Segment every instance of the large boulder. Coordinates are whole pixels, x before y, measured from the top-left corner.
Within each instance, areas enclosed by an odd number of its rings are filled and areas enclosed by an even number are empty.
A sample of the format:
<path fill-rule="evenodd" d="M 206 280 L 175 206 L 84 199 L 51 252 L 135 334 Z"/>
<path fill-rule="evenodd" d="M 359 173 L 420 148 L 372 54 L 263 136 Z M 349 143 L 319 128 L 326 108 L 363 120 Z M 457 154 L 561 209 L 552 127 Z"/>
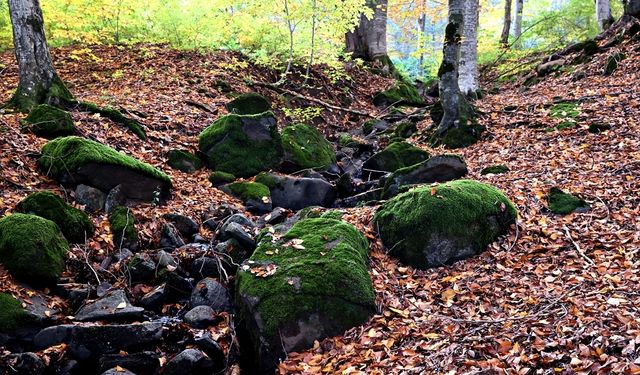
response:
<path fill-rule="evenodd" d="M 67 241 L 63 238 L 57 225 L 52 221 L 33 215 L 16 213 L 0 219 L 0 261 L 14 277 L 35 284 L 48 284 L 55 281 L 61 274 L 64 268 L 64 257 L 70 248 Z"/>
<path fill-rule="evenodd" d="M 351 225 L 338 220 L 327 218 L 315 218 L 298 221 L 286 233 L 264 234 L 258 248 L 238 272 L 236 287 L 236 306 L 246 358 L 253 366 L 251 373 L 272 374 L 278 362 L 287 352 L 303 350 L 312 347 L 315 340 L 341 334 L 347 329 L 364 323 L 375 311 L 375 301 L 372 283 L 367 270 L 368 243 L 362 234 Z"/>
<path fill-rule="evenodd" d="M 55 222 L 58 226 L 67 240 L 72 243 L 84 243 L 87 239 L 91 238 L 94 232 L 94 228 L 88 216 L 82 211 L 67 204 L 57 195 L 48 191 L 39 191 L 31 194 L 17 204 L 16 211 L 22 213 L 33 214 Z"/>
<path fill-rule="evenodd" d="M 440 155 L 411 166 L 399 169 L 386 179 L 383 190 L 383 197 L 389 197 L 397 194 L 403 186 L 448 181 L 464 177 L 468 172 L 467 166 L 460 156 L 454 155 Z"/>
<path fill-rule="evenodd" d="M 401 168 L 407 167 L 424 161 L 429 158 L 429 153 L 417 147 L 405 142 L 395 142 L 386 147 L 385 149 L 375 154 L 365 161 L 363 168 L 364 169 L 371 172 L 393 172 Z"/>
<path fill-rule="evenodd" d="M 438 185 L 419 187 L 399 195 L 381 206 L 375 216 L 374 221 L 384 245 L 390 250 L 390 254 L 406 264 L 422 269 L 450 264 L 455 261 L 465 259 L 484 251 L 486 247 L 500 235 L 508 230 L 509 226 L 515 223 L 517 216 L 516 208 L 503 193 L 492 186 L 469 180 L 457 180 Z"/>
<path fill-rule="evenodd" d="M 256 93 L 246 93 L 238 96 L 226 104 L 226 109 L 231 113 L 241 115 L 251 115 L 258 114 L 269 111 L 271 108 L 271 104 L 268 99 L 261 95 Z"/>
<path fill-rule="evenodd" d="M 228 115 L 220 118 L 202 132 L 199 137 L 199 150 L 206 155 L 206 161 L 209 168 L 218 171 L 230 173 L 238 177 L 250 177 L 260 172 L 274 168 L 280 164 L 283 154 L 281 141 L 276 124 L 276 120 L 272 113 L 267 112 L 262 114 L 244 116 L 234 115 Z"/>
<path fill-rule="evenodd" d="M 256 177 L 256 180 L 269 188 L 271 197 L 271 202 L 274 207 L 279 207 L 287 209 L 296 210 L 311 206 L 316 206 L 331 207 L 335 200 L 337 193 L 336 187 L 323 179 L 319 178 L 296 177 L 263 173 Z"/>
<path fill-rule="evenodd" d="M 296 124 L 285 127 L 282 131 L 282 144 L 285 154 L 283 163 L 281 169 L 286 172 L 294 172 L 305 169 L 325 169 L 336 162 L 336 156 L 332 146 L 316 128 L 303 124 Z"/>
<path fill-rule="evenodd" d="M 71 135 L 75 133 L 76 129 L 70 114 L 62 109 L 45 104 L 41 104 L 33 108 L 24 121 L 24 125 L 23 129 L 31 132 L 37 136 L 52 139 L 58 137 Z"/>
<path fill-rule="evenodd" d="M 81 184 L 92 186 L 106 192 L 121 184 L 123 194 L 128 198 L 133 200 L 150 201 L 167 198 L 172 185 L 169 177 L 165 174 L 152 166 L 97 142 L 76 136 L 69 136 L 50 141 L 42 149 L 42 154 L 38 161 L 38 165 L 43 172 L 67 186 L 74 186 Z"/>

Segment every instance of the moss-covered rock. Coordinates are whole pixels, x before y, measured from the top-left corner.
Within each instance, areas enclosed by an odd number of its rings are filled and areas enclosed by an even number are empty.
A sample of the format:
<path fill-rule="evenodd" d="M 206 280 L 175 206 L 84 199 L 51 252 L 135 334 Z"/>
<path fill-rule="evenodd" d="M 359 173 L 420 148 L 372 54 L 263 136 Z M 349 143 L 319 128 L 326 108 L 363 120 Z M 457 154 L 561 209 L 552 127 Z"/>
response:
<path fill-rule="evenodd" d="M 258 114 L 269 111 L 271 109 L 271 105 L 268 99 L 261 95 L 256 93 L 248 93 L 240 95 L 226 104 L 227 110 L 231 113 L 241 115 L 251 115 Z"/>
<path fill-rule="evenodd" d="M 374 218 L 384 245 L 389 249 L 391 254 L 404 263 L 422 269 L 450 264 L 455 261 L 468 258 L 481 252 L 502 233 L 506 232 L 510 225 L 515 223 L 517 216 L 516 208 L 504 194 L 492 186 L 469 180 L 459 180 L 433 186 L 425 186 L 413 189 L 390 200 L 380 207 Z"/>
<path fill-rule="evenodd" d="M 332 146 L 316 128 L 303 124 L 296 124 L 285 127 L 282 131 L 282 144 L 284 151 L 284 160 L 282 166 L 283 171 L 293 172 L 305 169 L 325 169 L 336 162 L 336 156 Z"/>
<path fill-rule="evenodd" d="M 446 182 L 464 177 L 468 172 L 466 164 L 460 156 L 456 155 L 439 155 L 422 162 L 403 168 L 397 170 L 385 179 L 382 196 L 384 198 L 389 198 L 397 194 L 402 191 L 404 187 L 420 184 L 439 182 Z"/>
<path fill-rule="evenodd" d="M 243 201 L 248 210 L 255 213 L 265 213 L 271 211 L 272 207 L 269 188 L 261 183 L 255 182 L 237 182 L 225 185 L 220 188 L 223 191 L 230 194 Z"/>
<path fill-rule="evenodd" d="M 184 150 L 175 150 L 170 150 L 167 154 L 168 161 L 168 165 L 173 168 L 188 173 L 192 173 L 203 167 L 200 159 L 196 156 L 189 152 Z"/>
<path fill-rule="evenodd" d="M 0 293 L 0 332 L 5 332 L 12 331 L 23 326 L 28 323 L 32 322 L 34 319 L 22 307 L 21 303 L 11 295 L 7 293 Z"/>
<path fill-rule="evenodd" d="M 130 209 L 124 206 L 117 206 L 111 213 L 109 217 L 109 221 L 113 238 L 113 243 L 115 248 L 118 249 L 126 248 L 130 250 L 135 251 L 138 247 L 138 232 L 135 225 L 136 221 L 134 214 Z"/>
<path fill-rule="evenodd" d="M 36 215 L 52 221 L 56 223 L 67 240 L 72 243 L 83 243 L 93 236 L 94 228 L 88 216 L 82 211 L 67 204 L 57 195 L 48 191 L 39 191 L 31 194 L 21 201 L 16 207 L 17 212 Z"/>
<path fill-rule="evenodd" d="M 428 159 L 429 153 L 417 147 L 405 142 L 395 142 L 386 147 L 384 150 L 375 154 L 364 163 L 363 168 L 374 171 L 394 172 L 399 169 L 419 163 Z"/>
<path fill-rule="evenodd" d="M 35 107 L 24 120 L 24 125 L 23 129 L 29 131 L 38 136 L 50 139 L 62 136 L 73 135 L 76 131 L 75 126 L 70 114 L 62 109 L 45 104 L 42 104 Z"/>
<path fill-rule="evenodd" d="M 582 199 L 574 195 L 567 193 L 556 187 L 552 187 L 547 197 L 548 207 L 550 211 L 559 214 L 568 214 L 577 210 L 585 210 L 589 208 L 589 205 Z"/>
<path fill-rule="evenodd" d="M 219 171 L 213 171 L 209 176 L 209 181 L 215 186 L 222 184 L 233 182 L 236 178 L 233 174 Z"/>
<path fill-rule="evenodd" d="M 276 120 L 270 112 L 249 116 L 229 115 L 220 118 L 202 132 L 199 137 L 199 149 L 206 155 L 209 168 L 219 171 L 230 173 L 238 177 L 250 177 L 260 172 L 274 168 L 280 164 L 283 154 L 281 139 L 276 126 Z"/>
<path fill-rule="evenodd" d="M 14 277 L 36 285 L 44 285 L 54 282 L 61 274 L 64 268 L 64 257 L 69 249 L 68 243 L 62 236 L 58 227 L 54 222 L 38 216 L 18 213 L 0 219 L 0 261 Z"/>
<path fill-rule="evenodd" d="M 393 132 L 394 136 L 401 138 L 408 138 L 414 134 L 417 130 L 417 124 L 411 121 L 403 121 L 396 125 Z"/>
<path fill-rule="evenodd" d="M 387 107 L 393 105 L 402 105 L 419 106 L 425 103 L 424 102 L 417 89 L 412 85 L 410 83 L 399 81 L 396 85 L 389 89 L 376 94 L 373 100 L 374 105 L 378 107 Z"/>
<path fill-rule="evenodd" d="M 367 269 L 368 242 L 352 225 L 329 218 L 315 218 L 298 221 L 286 233 L 275 236 L 267 233 L 263 235 L 256 251 L 238 272 L 236 287 L 236 299 L 242 336 L 247 342 L 243 347 L 248 358 L 253 359 L 256 373 L 272 373 L 278 361 L 286 352 L 302 350 L 313 346 L 313 342 L 328 336 L 337 335 L 354 326 L 362 324 L 375 312 L 375 302 L 373 288 Z"/>
<path fill-rule="evenodd" d="M 481 170 L 481 175 L 496 174 L 502 174 L 508 172 L 510 169 L 505 165 L 496 165 L 492 166 L 486 167 L 485 168 Z"/>
<path fill-rule="evenodd" d="M 38 165 L 42 172 L 68 186 L 83 184 L 98 188 L 106 193 L 118 185 L 122 185 L 122 193 L 128 198 L 137 200 L 152 201 L 159 195 L 163 199 L 167 197 L 171 188 L 171 180 L 167 175 L 152 166 L 97 142 L 76 136 L 69 136 L 50 141 L 42 149 L 42 154 L 38 161 Z"/>

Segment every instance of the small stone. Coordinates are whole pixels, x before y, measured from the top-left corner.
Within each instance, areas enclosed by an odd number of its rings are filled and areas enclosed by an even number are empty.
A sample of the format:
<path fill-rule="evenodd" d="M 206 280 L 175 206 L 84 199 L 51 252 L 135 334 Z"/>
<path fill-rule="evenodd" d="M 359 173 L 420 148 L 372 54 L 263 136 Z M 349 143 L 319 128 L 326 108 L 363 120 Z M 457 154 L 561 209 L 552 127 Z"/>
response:
<path fill-rule="evenodd" d="M 78 203 L 85 206 L 85 211 L 90 212 L 90 213 L 100 211 L 104 207 L 106 196 L 101 190 L 94 188 L 90 186 L 80 184 L 76 187 L 75 194 L 75 198 Z"/>
<path fill-rule="evenodd" d="M 182 375 L 186 374 L 193 375 L 211 375 L 213 372 L 214 364 L 212 360 L 202 352 L 196 349 L 186 349 L 178 354 L 167 363 L 164 370 L 164 375 Z"/>
<path fill-rule="evenodd" d="M 106 197 L 104 205 L 105 212 L 110 213 L 117 207 L 125 205 L 126 201 L 126 195 L 122 191 L 122 185 L 118 185 L 110 190 Z"/>
<path fill-rule="evenodd" d="M 225 367 L 226 357 L 224 352 L 218 343 L 212 338 L 211 334 L 207 332 L 202 337 L 195 339 L 195 345 L 211 358 L 214 362 L 214 373 L 218 374 L 224 371 Z"/>
<path fill-rule="evenodd" d="M 138 302 L 138 304 L 146 309 L 151 310 L 159 310 L 164 303 L 165 299 L 165 284 L 161 284 L 149 292 L 144 295 Z"/>
<path fill-rule="evenodd" d="M 77 313 L 75 317 L 77 321 L 97 321 L 102 320 L 111 321 L 136 320 L 141 318 L 144 311 L 144 308 L 132 306 L 125 294 L 124 290 L 116 290 L 111 292 L 104 297 L 92 303 L 85 306 Z"/>
<path fill-rule="evenodd" d="M 172 213 L 164 214 L 163 218 L 174 225 L 175 228 L 179 231 L 183 238 L 187 239 L 191 238 L 199 232 L 199 226 L 197 222 L 190 218 L 186 216 Z"/>
<path fill-rule="evenodd" d="M 160 365 L 158 356 L 155 352 L 147 351 L 142 352 L 129 354 L 106 354 L 101 356 L 98 362 L 98 372 L 108 371 L 108 369 L 112 369 L 118 367 L 143 374 L 156 373 Z M 116 374 L 123 374 L 121 372 Z"/>
<path fill-rule="evenodd" d="M 102 375 L 136 375 L 136 374 L 123 367 L 115 367 L 113 368 L 108 370 L 102 373 Z"/>
<path fill-rule="evenodd" d="M 11 374 L 22 375 L 38 375 L 43 374 L 46 369 L 46 367 L 44 363 L 35 353 L 27 352 L 25 353 L 21 353 L 9 356 L 8 360 L 10 365 L 12 369 Z"/>
<path fill-rule="evenodd" d="M 192 307 L 201 306 L 208 306 L 217 311 L 231 311 L 232 308 L 229 294 L 226 288 L 217 281 L 211 278 L 205 278 L 198 283 L 191 293 L 190 304 Z"/>
<path fill-rule="evenodd" d="M 161 248 L 169 249 L 173 250 L 174 249 L 185 245 L 184 241 L 181 237 L 180 233 L 174 225 L 170 223 L 164 223 L 162 229 L 161 239 L 159 244 Z"/>
<path fill-rule="evenodd" d="M 206 328 L 210 326 L 215 324 L 219 320 L 215 311 L 209 306 L 202 305 L 195 307 L 185 314 L 184 319 L 186 323 L 195 328 Z"/>
<path fill-rule="evenodd" d="M 230 223 L 227 225 L 225 225 L 224 238 L 235 239 L 239 244 L 245 248 L 250 249 L 254 249 L 256 246 L 255 241 L 252 235 L 246 231 L 243 226 L 237 223 Z"/>

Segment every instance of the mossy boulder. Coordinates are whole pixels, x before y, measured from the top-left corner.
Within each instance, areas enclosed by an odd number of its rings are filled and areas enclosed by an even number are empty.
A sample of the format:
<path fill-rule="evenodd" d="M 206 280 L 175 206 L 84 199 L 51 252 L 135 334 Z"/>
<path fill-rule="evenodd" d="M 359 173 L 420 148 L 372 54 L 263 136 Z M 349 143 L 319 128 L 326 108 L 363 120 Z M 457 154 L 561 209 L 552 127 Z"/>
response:
<path fill-rule="evenodd" d="M 386 147 L 385 149 L 373 155 L 363 164 L 363 168 L 367 170 L 379 172 L 393 172 L 399 169 L 425 161 L 429 158 L 429 153 L 421 149 L 406 142 L 395 142 Z"/>
<path fill-rule="evenodd" d="M 399 105 L 420 106 L 425 104 L 416 87 L 409 83 L 400 81 L 397 84 L 389 89 L 376 94 L 373 100 L 373 104 L 378 107 L 388 107 L 392 105 Z"/>
<path fill-rule="evenodd" d="M 510 169 L 505 165 L 496 165 L 492 166 L 486 167 L 481 170 L 481 175 L 496 174 L 502 174 L 508 172 Z"/>
<path fill-rule="evenodd" d="M 219 188 L 223 191 L 243 201 L 248 210 L 255 213 L 265 213 L 271 211 L 272 207 L 269 188 L 261 183 L 255 182 L 246 182 L 242 181 L 225 185 Z"/>
<path fill-rule="evenodd" d="M 37 285 L 46 285 L 54 282 L 61 274 L 64 268 L 64 257 L 69 249 L 68 243 L 62 236 L 58 227 L 54 222 L 38 216 L 19 213 L 15 213 L 0 219 L 0 261 L 15 278 Z"/>
<path fill-rule="evenodd" d="M 375 301 L 373 288 L 367 269 L 368 244 L 364 236 L 352 225 L 329 218 L 315 218 L 298 221 L 285 233 L 272 234 L 265 233 L 253 255 L 239 270 L 236 283 L 236 300 L 237 312 L 246 358 L 253 362 L 252 373 L 272 374 L 278 362 L 287 352 L 303 350 L 312 347 L 315 340 L 341 334 L 347 329 L 364 323 L 375 311 Z"/>
<path fill-rule="evenodd" d="M 202 161 L 198 157 L 187 151 L 183 150 L 176 150 L 170 150 L 167 154 L 168 161 L 168 165 L 173 168 L 187 173 L 192 173 L 203 167 L 202 166 Z"/>
<path fill-rule="evenodd" d="M 109 217 L 109 221 L 113 238 L 113 244 L 116 249 L 121 249 L 125 248 L 134 251 L 138 248 L 138 232 L 135 225 L 136 223 L 136 219 L 131 209 L 124 206 L 117 206 L 111 213 Z"/>
<path fill-rule="evenodd" d="M 440 182 L 446 182 L 464 177 L 468 172 L 467 166 L 463 159 L 457 155 L 440 155 L 428 159 L 428 160 L 403 168 L 397 170 L 390 176 L 385 179 L 383 190 L 382 198 L 388 198 L 397 194 L 405 187 L 412 185 Z"/>
<path fill-rule="evenodd" d="M 589 205 L 584 200 L 579 197 L 569 193 L 567 193 L 556 187 L 552 187 L 547 197 L 548 207 L 551 212 L 558 214 L 568 214 L 575 211 L 584 211 L 588 209 Z"/>
<path fill-rule="evenodd" d="M 70 114 L 62 109 L 45 104 L 42 104 L 35 107 L 24 120 L 24 125 L 23 129 L 31 132 L 37 136 L 52 139 L 58 137 L 71 135 L 75 133 L 76 129 Z"/>
<path fill-rule="evenodd" d="M 89 218 L 84 212 L 69 205 L 65 202 L 57 195 L 48 191 L 39 191 L 31 194 L 16 205 L 16 212 L 36 215 L 55 222 L 67 240 L 72 243 L 83 243 L 93 236 L 94 228 Z"/>
<path fill-rule="evenodd" d="M 249 177 L 261 172 L 277 167 L 282 161 L 283 152 L 280 135 L 277 129 L 276 120 L 272 113 L 268 112 L 262 114 L 246 116 L 228 115 L 220 118 L 202 132 L 199 137 L 199 150 L 205 154 L 208 167 L 214 170 L 230 173 L 238 177 Z"/>
<path fill-rule="evenodd" d="M 229 183 L 233 182 L 236 178 L 233 174 L 219 171 L 213 171 L 209 176 L 209 181 L 215 186 L 217 186 L 221 184 Z"/>
<path fill-rule="evenodd" d="M 21 303 L 10 294 L 6 293 L 0 293 L 0 332 L 6 332 L 15 330 L 22 327 L 26 324 L 30 323 L 34 321 L 33 317 L 22 307 Z"/>
<path fill-rule="evenodd" d="M 336 156 L 332 146 L 316 128 L 303 124 L 296 124 L 285 127 L 282 131 L 282 144 L 284 151 L 284 160 L 281 167 L 283 171 L 292 172 L 298 171 L 304 169 L 326 169 L 332 164 L 336 162 Z"/>
<path fill-rule="evenodd" d="M 515 207 L 503 193 L 492 186 L 469 180 L 458 180 L 442 184 L 415 188 L 397 196 L 381 206 L 374 217 L 375 224 L 379 230 L 379 234 L 385 246 L 390 250 L 390 254 L 405 264 L 422 269 L 443 266 L 475 255 L 485 250 L 487 246 L 516 222 L 517 214 Z"/>
<path fill-rule="evenodd" d="M 241 115 L 254 115 L 269 111 L 271 108 L 271 104 L 268 99 L 261 95 L 256 93 L 248 93 L 240 95 L 226 104 L 226 109 L 231 113 Z"/>
<path fill-rule="evenodd" d="M 100 143 L 77 136 L 69 136 L 50 141 L 42 149 L 41 156 L 38 161 L 38 165 L 42 172 L 62 183 L 66 186 L 74 186 L 82 184 L 97 188 L 106 193 L 118 185 L 122 185 L 122 193 L 128 198 L 133 200 L 152 201 L 159 196 L 163 200 L 168 196 L 172 186 L 170 178 L 165 174 L 152 166 Z"/>

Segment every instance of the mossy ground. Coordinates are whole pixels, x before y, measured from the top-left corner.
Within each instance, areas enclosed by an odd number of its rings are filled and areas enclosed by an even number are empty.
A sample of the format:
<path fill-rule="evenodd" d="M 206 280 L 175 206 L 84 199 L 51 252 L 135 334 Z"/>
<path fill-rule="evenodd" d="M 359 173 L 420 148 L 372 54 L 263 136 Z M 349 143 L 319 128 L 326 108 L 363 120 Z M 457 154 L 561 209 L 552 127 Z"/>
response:
<path fill-rule="evenodd" d="M 38 216 L 19 213 L 15 213 L 0 219 L 0 260 L 12 275 L 19 279 L 36 284 L 47 284 L 52 282 L 61 275 L 64 268 L 64 257 L 69 249 L 68 243 L 60 234 L 60 230 L 54 222 Z"/>
<path fill-rule="evenodd" d="M 291 324 L 300 318 L 307 317 L 314 313 L 319 313 L 333 320 L 343 329 L 363 323 L 374 310 L 374 294 L 367 268 L 368 243 L 363 235 L 352 226 L 341 221 L 327 218 L 314 218 L 300 221 L 278 240 L 273 242 L 269 235 L 264 236 L 259 246 L 249 260 L 254 264 L 273 265 L 277 266 L 275 273 L 268 277 L 259 277 L 246 270 L 238 272 L 237 290 L 240 295 L 255 297 L 259 302 L 257 309 L 264 323 L 264 333 L 273 336 L 286 324 Z M 292 240 L 296 240 L 304 249 L 290 246 Z"/>
<path fill-rule="evenodd" d="M 270 197 L 270 191 L 268 187 L 260 183 L 254 182 L 236 182 L 224 186 L 224 188 L 229 190 L 234 196 L 244 201 L 253 200 L 262 201 L 264 197 Z"/>
<path fill-rule="evenodd" d="M 134 251 L 137 244 L 138 238 L 138 232 L 135 226 L 136 220 L 132 211 L 128 208 L 123 206 L 119 206 L 112 211 L 109 217 L 109 221 L 113 238 L 114 246 L 117 248 L 128 248 Z"/>
<path fill-rule="evenodd" d="M 128 168 L 147 176 L 161 181 L 171 186 L 171 180 L 166 174 L 158 170 L 152 166 L 97 142 L 76 136 L 70 136 L 68 137 L 58 138 L 47 143 L 42 149 L 42 154 L 38 161 L 40 169 L 55 179 L 60 179 L 65 173 L 72 172 L 84 165 L 91 163 L 120 166 Z"/>
<path fill-rule="evenodd" d="M 261 172 L 275 167 L 280 164 L 283 153 L 281 140 L 272 114 L 267 113 L 251 116 L 226 115 L 217 120 L 199 135 L 199 150 L 207 155 L 207 162 L 209 167 L 215 170 L 230 173 L 238 177 L 249 177 Z M 270 133 L 270 138 L 261 140 L 251 140 L 243 130 L 243 122 L 252 123 L 256 126 L 267 126 Z"/>
<path fill-rule="evenodd" d="M 589 206 L 584 200 L 574 195 L 565 192 L 558 188 L 552 187 L 547 197 L 548 205 L 549 210 L 555 213 L 560 214 L 568 214 L 580 208 L 588 208 Z"/>
<path fill-rule="evenodd" d="M 219 171 L 215 171 L 210 174 L 208 179 L 213 185 L 217 185 L 227 183 L 233 182 L 236 178 L 233 174 Z"/>
<path fill-rule="evenodd" d="M 22 308 L 21 303 L 8 293 L 0 293 L 0 332 L 5 332 L 17 329 L 33 320 L 31 316 Z"/>
<path fill-rule="evenodd" d="M 71 115 L 67 112 L 59 108 L 51 106 L 47 104 L 42 104 L 35 107 L 24 120 L 24 125 L 23 129 L 27 130 L 40 137 L 49 138 L 49 139 L 61 136 L 73 135 L 76 131 Z"/>
<path fill-rule="evenodd" d="M 88 216 L 82 211 L 67 204 L 57 195 L 48 191 L 39 191 L 31 194 L 17 204 L 16 211 L 18 212 L 36 215 L 52 221 L 56 223 L 68 241 L 72 243 L 83 243 L 93 236 L 94 228 Z"/>
<path fill-rule="evenodd" d="M 481 175 L 494 174 L 502 174 L 508 172 L 510 169 L 505 165 L 493 165 L 495 166 L 490 166 L 485 168 L 481 170 Z"/>
<path fill-rule="evenodd" d="M 401 258 L 412 260 L 408 263 L 425 265 L 423 249 L 432 236 L 444 237 L 457 240 L 461 243 L 472 243 L 479 249 L 483 249 L 499 235 L 501 229 L 515 222 L 517 215 L 516 209 L 504 194 L 492 186 L 469 180 L 457 180 L 438 185 L 418 187 L 401 194 L 390 200 L 380 207 L 375 216 L 374 220 L 385 245 Z M 497 227 L 490 222 L 489 217 L 504 218 L 503 222 Z"/>
<path fill-rule="evenodd" d="M 364 163 L 364 167 L 372 170 L 393 172 L 399 169 L 419 163 L 428 159 L 429 153 L 417 147 L 405 142 L 395 142 L 386 147 L 384 150 L 374 155 Z"/>
<path fill-rule="evenodd" d="M 168 165 L 173 168 L 188 173 L 194 172 L 202 167 L 202 163 L 200 159 L 196 156 L 189 152 L 184 150 L 179 150 L 170 150 L 167 154 L 168 161 Z"/>
<path fill-rule="evenodd" d="M 297 170 L 313 168 L 323 169 L 328 167 L 336 161 L 336 156 L 332 146 L 316 128 L 303 124 L 296 124 L 285 127 L 282 131 L 282 143 L 285 154 L 285 160 L 293 165 L 288 169 Z"/>
<path fill-rule="evenodd" d="M 226 106 L 227 109 L 230 113 L 242 115 L 253 115 L 269 111 L 271 109 L 271 105 L 268 99 L 261 95 L 256 93 L 249 93 L 245 94 L 242 94 L 229 102 Z"/>

